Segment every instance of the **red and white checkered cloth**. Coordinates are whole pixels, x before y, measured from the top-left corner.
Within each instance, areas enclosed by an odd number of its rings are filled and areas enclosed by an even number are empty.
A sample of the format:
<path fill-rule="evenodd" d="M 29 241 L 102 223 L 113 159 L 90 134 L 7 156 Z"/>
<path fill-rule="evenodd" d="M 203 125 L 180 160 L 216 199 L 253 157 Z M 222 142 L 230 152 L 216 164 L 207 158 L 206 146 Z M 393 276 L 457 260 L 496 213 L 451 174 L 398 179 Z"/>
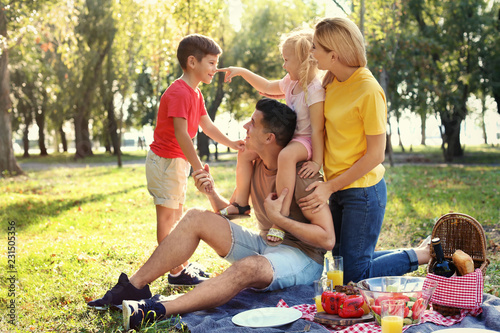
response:
<path fill-rule="evenodd" d="M 424 311 L 421 321 L 422 323 L 429 322 L 447 327 L 460 322 L 468 315 L 477 316 L 482 312 L 482 308 L 480 306 L 478 309 L 472 310 L 462 310 L 460 315 L 445 317 L 435 311 L 429 310 Z M 369 323 L 362 323 L 349 326 L 325 326 L 330 332 L 371 333 L 381 332 L 381 327 L 374 322 Z M 313 322 L 316 311 L 316 304 L 302 304 L 291 307 L 303 312 L 302 318 Z M 277 307 L 289 307 L 283 299 L 278 302 Z M 403 331 L 410 327 L 416 325 L 408 325 L 403 327 Z"/>
<path fill-rule="evenodd" d="M 430 281 L 436 281 L 438 285 L 431 298 L 431 303 L 435 304 L 463 309 L 473 310 L 476 309 L 482 305 L 483 291 L 483 275 L 481 269 L 476 269 L 475 272 L 462 276 L 456 276 L 448 278 L 429 273 L 424 282 L 424 289 L 430 285 Z"/>

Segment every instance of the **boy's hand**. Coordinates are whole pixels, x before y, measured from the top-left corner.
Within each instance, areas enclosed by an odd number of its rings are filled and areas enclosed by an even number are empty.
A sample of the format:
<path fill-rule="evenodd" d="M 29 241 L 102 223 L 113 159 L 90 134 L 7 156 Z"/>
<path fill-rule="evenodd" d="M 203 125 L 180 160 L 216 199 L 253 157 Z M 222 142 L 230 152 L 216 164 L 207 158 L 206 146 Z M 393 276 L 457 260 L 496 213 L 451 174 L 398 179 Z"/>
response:
<path fill-rule="evenodd" d="M 224 82 L 231 82 L 231 81 L 233 77 L 241 75 L 244 69 L 239 67 L 226 67 L 228 68 L 223 68 L 217 69 L 217 72 L 225 72 L 225 75 Z"/>
<path fill-rule="evenodd" d="M 195 182 L 195 185 L 199 191 L 206 194 L 210 194 L 213 193 L 214 183 L 214 181 L 209 171 L 209 167 L 206 163 L 203 169 L 201 169 L 197 170 L 192 173 L 192 176 Z"/>
<path fill-rule="evenodd" d="M 245 147 L 245 143 L 244 140 L 237 140 L 235 141 L 231 141 L 231 145 L 230 148 L 234 150 L 244 151 Z"/>
<path fill-rule="evenodd" d="M 304 163 L 298 173 L 301 178 L 311 178 L 318 173 L 320 169 L 320 165 L 315 162 L 311 160 Z"/>

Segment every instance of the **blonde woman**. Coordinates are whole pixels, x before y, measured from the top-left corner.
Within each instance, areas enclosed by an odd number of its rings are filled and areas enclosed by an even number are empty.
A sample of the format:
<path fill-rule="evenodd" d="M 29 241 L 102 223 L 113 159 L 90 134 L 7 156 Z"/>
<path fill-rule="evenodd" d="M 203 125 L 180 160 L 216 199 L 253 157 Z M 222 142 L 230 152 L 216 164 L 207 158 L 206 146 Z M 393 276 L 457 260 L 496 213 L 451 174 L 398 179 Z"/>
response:
<path fill-rule="evenodd" d="M 313 34 L 313 29 L 302 29 L 290 33 L 283 38 L 280 47 L 284 62 L 283 67 L 288 73 L 282 80 L 270 81 L 244 68 L 232 67 L 218 70 L 226 72 L 225 81 L 230 82 L 233 77 L 240 76 L 260 92 L 267 95 L 285 95 L 286 104 L 297 113 L 297 124 L 292 141 L 279 153 L 276 189 L 278 196 L 284 188 L 288 188 L 289 192 L 286 196 L 281 213 L 285 216 L 289 216 L 295 181 L 297 174 L 296 166 L 298 162 L 304 161 L 298 172 L 299 176 L 305 178 L 311 178 L 319 172 L 323 161 L 323 143 L 324 121 L 323 112 L 324 90 L 321 85 L 315 60 L 311 58 L 310 51 L 312 46 Z M 220 212 L 224 215 L 248 214 L 250 210 L 248 203 L 250 177 L 252 169 L 252 162 L 255 158 L 255 154 L 248 151 L 239 154 L 238 160 L 235 196 L 231 200 L 232 204 Z M 281 243 L 287 234 L 274 224 L 267 234 L 268 244 L 273 246 Z"/>
<path fill-rule="evenodd" d="M 325 119 L 324 172 L 326 182 L 315 182 L 306 189 L 315 191 L 299 201 L 302 209 L 316 211 L 329 202 L 335 229 L 337 243 L 332 253 L 344 257 L 344 282 L 355 281 L 370 277 L 389 275 L 400 275 L 417 269 L 419 264 L 427 263 L 429 259 L 429 248 L 425 246 L 414 249 L 374 252 L 384 217 L 387 198 L 384 177 L 385 169 L 382 163 L 385 157 L 387 108 L 385 95 L 383 90 L 366 66 L 367 62 L 364 39 L 358 27 L 347 18 L 327 18 L 316 24 L 311 54 L 318 61 L 318 68 L 327 71 L 323 81 L 326 92 L 324 113 Z"/>

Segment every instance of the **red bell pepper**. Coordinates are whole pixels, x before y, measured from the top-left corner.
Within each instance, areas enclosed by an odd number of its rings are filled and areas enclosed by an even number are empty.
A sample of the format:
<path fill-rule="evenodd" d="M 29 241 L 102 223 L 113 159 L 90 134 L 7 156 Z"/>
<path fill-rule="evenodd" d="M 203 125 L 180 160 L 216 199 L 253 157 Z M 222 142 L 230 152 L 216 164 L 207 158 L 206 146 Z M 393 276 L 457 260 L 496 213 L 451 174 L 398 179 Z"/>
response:
<path fill-rule="evenodd" d="M 364 300 L 362 296 L 358 295 L 351 295 L 346 298 L 338 311 L 338 315 L 343 318 L 358 318 L 363 316 L 364 312 L 363 308 Z"/>
<path fill-rule="evenodd" d="M 343 303 L 344 299 L 347 297 L 345 293 L 329 291 L 324 291 L 321 296 L 321 300 L 322 306 L 325 312 L 329 314 L 338 314 L 338 312 L 340 307 Z"/>

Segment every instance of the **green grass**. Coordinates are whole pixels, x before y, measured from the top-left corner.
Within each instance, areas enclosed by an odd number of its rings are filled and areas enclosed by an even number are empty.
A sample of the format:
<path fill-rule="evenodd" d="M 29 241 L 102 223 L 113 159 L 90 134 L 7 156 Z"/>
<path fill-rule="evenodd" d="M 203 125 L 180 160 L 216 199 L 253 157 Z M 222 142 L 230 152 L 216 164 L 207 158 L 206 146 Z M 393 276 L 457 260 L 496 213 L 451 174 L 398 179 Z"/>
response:
<path fill-rule="evenodd" d="M 27 172 L 26 176 L 0 179 L 0 217 L 2 225 L 1 235 L 3 240 L 0 279 L 0 306 L 4 309 L 12 298 L 8 294 L 7 230 L 9 221 L 15 221 L 17 236 L 16 267 L 17 271 L 16 308 L 18 332 L 123 332 L 121 313 L 89 311 L 86 307 L 87 300 L 101 297 L 108 288 L 115 284 L 120 271 L 131 274 L 147 259 L 156 246 L 156 227 L 154 206 L 146 188 L 144 168 L 141 164 L 118 168 L 114 165 L 90 167 L 89 165 L 105 162 L 101 158 L 109 158 L 109 162 L 117 161 L 112 157 L 102 156 L 91 163 L 86 158 L 81 166 L 61 165 L 64 156 L 55 156 L 46 166 Z M 435 219 L 451 210 L 474 216 L 484 227 L 490 240 L 500 244 L 500 234 L 498 230 L 500 211 L 500 166 L 474 165 L 445 166 L 405 165 L 387 168 L 388 204 L 384 226 L 378 246 L 384 249 L 413 246 L 430 233 Z M 229 197 L 234 185 L 234 159 L 210 166 L 220 193 Z M 228 265 L 203 243 L 193 257 L 213 273 L 221 273 Z M 497 295 L 500 287 L 500 255 L 489 252 L 489 258 L 492 262 L 488 268 L 484 291 Z M 196 191 L 190 179 L 186 207 L 210 207 L 207 199 Z M 170 294 L 186 291 L 169 287 L 164 277 L 150 285 L 153 293 Z M 174 330 L 165 323 L 142 329 L 142 332 L 170 332 Z M 7 312 L 1 311 L 0 331 L 17 331 L 7 323 Z M 146 153 L 129 154 L 140 161 Z M 31 158 L 22 162 L 38 162 L 42 158 Z M 252 227 L 253 220 L 248 218 L 244 224 Z M 425 275 L 425 266 L 415 274 Z"/>

